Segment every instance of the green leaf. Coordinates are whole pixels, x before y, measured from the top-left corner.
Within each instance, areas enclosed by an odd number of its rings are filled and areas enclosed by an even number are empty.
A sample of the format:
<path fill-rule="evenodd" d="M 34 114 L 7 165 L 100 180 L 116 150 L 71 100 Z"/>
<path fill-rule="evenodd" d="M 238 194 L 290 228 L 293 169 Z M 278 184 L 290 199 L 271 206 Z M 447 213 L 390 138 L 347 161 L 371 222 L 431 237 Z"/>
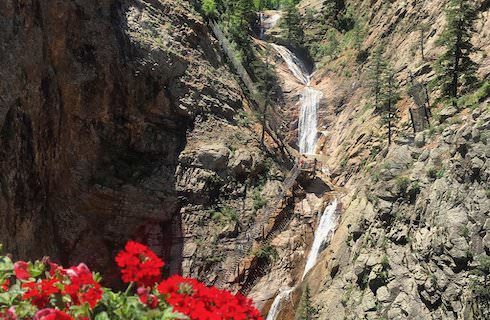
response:
<path fill-rule="evenodd" d="M 0 273 L 5 273 L 14 271 L 13 270 L 13 263 L 11 259 L 5 256 L 1 256 L 0 259 Z"/>
<path fill-rule="evenodd" d="M 32 277 L 36 278 L 43 274 L 43 273 L 45 270 L 45 265 L 42 263 L 38 261 L 34 262 L 36 263 L 29 263 L 29 265 L 28 270 L 31 276 Z"/>
<path fill-rule="evenodd" d="M 110 320 L 109 316 L 108 316 L 107 312 L 103 312 L 101 313 L 96 315 L 94 319 L 95 320 Z"/>

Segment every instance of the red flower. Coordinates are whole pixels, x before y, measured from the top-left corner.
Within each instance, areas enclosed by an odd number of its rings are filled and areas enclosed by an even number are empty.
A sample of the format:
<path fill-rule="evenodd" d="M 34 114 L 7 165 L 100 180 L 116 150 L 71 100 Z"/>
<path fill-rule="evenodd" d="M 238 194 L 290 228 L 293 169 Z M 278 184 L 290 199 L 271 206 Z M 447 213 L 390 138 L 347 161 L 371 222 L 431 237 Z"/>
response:
<path fill-rule="evenodd" d="M 159 303 L 158 299 L 155 295 L 151 294 L 150 294 L 148 289 L 143 287 L 139 287 L 141 288 L 138 288 L 137 293 L 139 297 L 141 302 L 146 305 L 150 308 L 155 310 L 158 306 L 158 302 Z"/>
<path fill-rule="evenodd" d="M 28 282 L 22 284 L 22 288 L 27 289 L 22 298 L 26 300 L 30 299 L 34 305 L 41 309 L 45 307 L 49 303 L 49 299 L 51 295 L 55 294 L 60 292 L 59 288 L 55 285 L 60 281 L 57 279 L 44 279 L 37 282 Z"/>
<path fill-rule="evenodd" d="M 7 291 L 9 290 L 10 282 L 9 278 L 8 280 L 7 278 L 0 286 L 1 289 L 6 292 Z"/>
<path fill-rule="evenodd" d="M 93 275 L 87 266 L 82 263 L 75 267 L 64 270 L 70 279 L 70 283 L 65 286 L 63 293 L 70 295 L 74 304 L 77 305 L 88 303 L 91 308 L 94 308 L 102 298 L 103 291 L 101 285 L 93 279 Z"/>
<path fill-rule="evenodd" d="M 29 266 L 27 262 L 21 261 L 19 261 L 14 264 L 14 272 L 16 277 L 20 280 L 26 280 L 30 278 L 31 276 L 28 270 Z"/>
<path fill-rule="evenodd" d="M 120 267 L 122 275 L 122 280 L 126 283 L 135 282 L 140 286 L 144 286 L 146 287 L 151 286 L 160 280 L 161 276 L 161 269 L 164 265 L 164 262 L 156 256 L 156 254 L 147 247 L 139 243 L 130 240 L 126 245 L 124 250 L 120 251 L 116 257 L 116 264 Z"/>
<path fill-rule="evenodd" d="M 260 312 L 254 307 L 252 301 L 240 295 L 232 295 L 229 291 L 220 290 L 214 287 L 208 287 L 194 279 L 184 278 L 180 276 L 172 276 L 159 284 L 157 288 L 158 292 L 163 295 L 165 299 L 175 310 L 188 316 L 193 320 L 262 320 Z"/>
<path fill-rule="evenodd" d="M 74 320 L 74 318 L 67 314 L 61 311 L 54 309 L 44 309 L 39 311 L 38 311 L 34 317 L 33 320 Z"/>

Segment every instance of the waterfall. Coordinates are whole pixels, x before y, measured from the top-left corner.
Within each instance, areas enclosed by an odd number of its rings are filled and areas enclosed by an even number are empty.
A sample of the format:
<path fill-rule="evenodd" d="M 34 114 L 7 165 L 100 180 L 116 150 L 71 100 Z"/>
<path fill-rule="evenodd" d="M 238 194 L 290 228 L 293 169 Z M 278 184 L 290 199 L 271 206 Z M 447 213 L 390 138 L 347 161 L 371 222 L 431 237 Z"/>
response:
<path fill-rule="evenodd" d="M 298 139 L 299 151 L 304 154 L 314 154 L 315 152 L 317 139 L 317 114 L 319 103 L 323 94 L 319 91 L 312 88 L 310 84 L 311 75 L 302 61 L 288 49 L 286 47 L 275 44 L 271 44 L 272 46 L 279 54 L 286 63 L 289 69 L 299 82 L 305 86 L 301 94 L 301 107 L 298 130 Z"/>
<path fill-rule="evenodd" d="M 336 219 L 335 215 L 338 204 L 336 198 L 332 203 L 327 206 L 322 215 L 316 230 L 315 230 L 313 243 L 309 253 L 302 278 L 302 281 L 306 275 L 315 265 L 322 245 L 334 231 L 336 224 Z M 277 316 L 281 309 L 282 301 L 289 298 L 290 294 L 295 289 L 287 287 L 282 289 L 278 295 L 275 298 L 267 316 L 266 320 L 276 320 Z"/>
<path fill-rule="evenodd" d="M 298 80 L 301 84 L 305 85 L 305 86 L 309 84 L 310 79 L 309 74 L 306 67 L 302 61 L 297 57 L 288 49 L 286 47 L 271 43 L 271 45 L 279 54 L 286 63 L 288 67 L 293 74 Z"/>
<path fill-rule="evenodd" d="M 281 309 L 281 305 L 283 300 L 289 297 L 294 288 L 290 288 L 289 287 L 281 289 L 281 292 L 277 295 L 272 304 L 268 314 L 266 320 L 275 320 L 277 316 Z"/>
<path fill-rule="evenodd" d="M 317 134 L 317 111 L 320 100 L 322 96 L 321 92 L 308 86 L 302 91 L 301 101 L 302 109 L 301 107 L 298 130 L 300 152 L 304 154 L 313 154 L 316 148 Z"/>
<path fill-rule="evenodd" d="M 314 240 L 307 260 L 302 278 L 303 280 L 306 275 L 316 264 L 320 249 L 325 240 L 329 237 L 334 230 L 336 225 L 336 219 L 335 214 L 337 207 L 337 200 L 335 199 L 325 210 L 322 216 L 321 216 L 319 224 L 315 232 L 314 236 Z"/>

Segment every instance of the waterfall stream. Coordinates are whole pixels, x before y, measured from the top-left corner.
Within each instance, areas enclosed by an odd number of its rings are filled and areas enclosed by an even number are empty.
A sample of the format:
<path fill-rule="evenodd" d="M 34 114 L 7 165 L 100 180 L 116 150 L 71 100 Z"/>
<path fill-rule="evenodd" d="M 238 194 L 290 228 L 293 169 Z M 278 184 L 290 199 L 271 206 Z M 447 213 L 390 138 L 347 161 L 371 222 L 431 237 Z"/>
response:
<path fill-rule="evenodd" d="M 298 141 L 299 151 L 303 154 L 314 154 L 316 149 L 317 135 L 317 127 L 318 123 L 317 118 L 318 107 L 323 94 L 310 86 L 311 75 L 303 61 L 285 47 L 277 44 L 271 43 L 271 45 L 287 64 L 288 68 L 300 84 L 304 86 L 300 96 L 301 108 L 299 116 L 298 133 Z M 335 213 L 337 206 L 337 200 L 334 200 L 326 209 L 321 217 L 315 232 L 313 244 L 309 253 L 304 272 L 301 281 L 305 276 L 315 265 L 323 243 L 335 228 Z M 276 320 L 281 308 L 283 301 L 290 298 L 290 294 L 295 288 L 286 287 L 281 289 L 279 294 L 275 297 L 268 314 L 266 320 Z M 260 37 L 263 38 L 265 30 L 262 26 L 264 25 L 264 17 L 261 13 L 260 19 L 261 23 Z"/>
<path fill-rule="evenodd" d="M 338 204 L 337 198 L 326 207 L 321 217 L 314 234 L 314 240 L 308 256 L 304 271 L 301 280 L 303 280 L 309 271 L 314 267 L 316 263 L 323 244 L 332 234 L 336 226 L 336 217 L 335 215 Z M 289 298 L 291 293 L 295 288 L 286 287 L 286 288 L 281 289 L 280 293 L 275 297 L 268 314 L 266 320 L 276 320 L 277 317 L 281 309 L 282 303 L 284 300 Z"/>
<path fill-rule="evenodd" d="M 291 72 L 299 82 L 305 86 L 301 94 L 301 108 L 298 129 L 298 139 L 299 151 L 304 154 L 314 154 L 315 152 L 317 139 L 317 113 L 319 104 L 323 94 L 321 91 L 316 90 L 310 86 L 311 75 L 308 71 L 304 63 L 286 47 L 275 44 L 271 44 L 272 46 L 279 54 L 286 63 Z"/>
<path fill-rule="evenodd" d="M 328 206 L 327 206 L 323 214 L 320 219 L 320 221 L 314 235 L 314 240 L 307 260 L 302 278 L 303 280 L 306 275 L 315 265 L 317 261 L 320 250 L 322 245 L 334 231 L 336 224 L 336 217 L 335 215 L 337 207 L 337 201 L 336 199 Z"/>
<path fill-rule="evenodd" d="M 289 287 L 282 289 L 280 293 L 277 295 L 272 304 L 268 314 L 266 320 L 275 320 L 281 309 L 281 305 L 283 300 L 289 297 L 294 288 L 290 288 Z"/>

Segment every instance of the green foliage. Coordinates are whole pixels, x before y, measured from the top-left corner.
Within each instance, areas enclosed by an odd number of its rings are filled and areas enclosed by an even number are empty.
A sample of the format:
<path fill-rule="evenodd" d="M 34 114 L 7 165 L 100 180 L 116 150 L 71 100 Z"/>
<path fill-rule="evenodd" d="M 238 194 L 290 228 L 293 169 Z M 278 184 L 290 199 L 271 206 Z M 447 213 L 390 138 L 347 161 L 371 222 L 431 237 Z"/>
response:
<path fill-rule="evenodd" d="M 96 320 L 119 319 L 131 319 L 160 320 L 187 319 L 187 317 L 175 313 L 169 308 L 162 305 L 163 313 L 160 309 L 149 310 L 142 304 L 137 296 L 129 296 L 124 293 L 116 293 L 109 290 L 105 290 L 101 303 L 100 309 L 97 313 Z"/>
<path fill-rule="evenodd" d="M 254 71 L 254 78 L 256 87 L 260 94 L 260 98 L 265 104 L 270 105 L 275 97 L 281 92 L 281 88 L 275 71 L 271 65 L 266 62 L 264 63 L 261 59 L 257 59 L 252 62 L 252 68 Z M 268 48 L 267 52 L 269 52 L 273 49 Z"/>
<path fill-rule="evenodd" d="M 206 16 L 212 17 L 216 17 L 217 13 L 217 6 L 215 0 L 201 0 L 201 6 L 203 11 Z"/>
<path fill-rule="evenodd" d="M 211 213 L 211 217 L 213 220 L 223 224 L 236 221 L 238 220 L 238 214 L 236 210 L 236 209 L 229 207 L 224 207 L 217 211 L 212 211 Z"/>
<path fill-rule="evenodd" d="M 295 319 L 298 320 L 312 320 L 317 318 L 318 311 L 313 305 L 311 296 L 311 292 L 309 287 L 308 284 L 302 294 L 300 302 L 297 310 L 296 313 Z"/>
<path fill-rule="evenodd" d="M 476 51 L 471 42 L 472 35 L 475 31 L 474 24 L 477 17 L 477 11 L 473 1 L 469 0 L 450 0 L 446 10 L 446 27 L 438 39 L 437 44 L 444 47 L 445 51 L 438 60 L 435 67 L 437 73 L 436 84 L 440 86 L 442 97 L 452 101 L 453 105 L 457 107 L 457 102 L 460 92 L 465 93 L 472 89 L 477 82 L 476 72 L 478 67 L 475 62 L 471 59 L 470 55 Z"/>
<path fill-rule="evenodd" d="M 384 255 L 382 259 L 381 264 L 384 270 L 386 270 L 390 268 L 390 266 L 389 259 L 387 255 Z"/>
<path fill-rule="evenodd" d="M 268 261 L 272 261 L 278 258 L 278 254 L 277 251 L 272 245 L 268 244 L 259 248 L 255 253 L 255 257 L 257 257 L 259 259 L 264 259 Z"/>
<path fill-rule="evenodd" d="M 267 204 L 267 200 L 262 196 L 261 191 L 260 189 L 255 189 L 253 192 L 253 207 L 255 211 L 256 211 L 262 208 Z"/>
<path fill-rule="evenodd" d="M 475 108 L 477 107 L 488 98 L 490 97 L 490 80 L 485 80 L 481 85 L 475 92 L 462 96 L 458 101 L 458 105 L 462 107 L 463 108 Z"/>
<path fill-rule="evenodd" d="M 293 45 L 298 46 L 304 46 L 304 32 L 301 25 L 302 18 L 298 10 L 295 2 L 290 2 L 286 4 L 285 13 L 283 19 L 282 26 L 284 30 L 284 37 L 290 41 Z"/>
<path fill-rule="evenodd" d="M 405 194 L 406 193 L 409 186 L 410 186 L 411 180 L 407 177 L 398 177 L 395 182 L 398 190 L 399 190 L 401 194 Z"/>
<path fill-rule="evenodd" d="M 392 128 L 397 119 L 397 113 L 396 104 L 400 98 L 399 88 L 398 83 L 395 77 L 395 73 L 389 65 L 384 61 L 382 48 L 381 44 L 375 51 L 370 62 L 370 65 L 368 73 L 368 86 L 374 97 L 374 101 L 375 111 L 380 113 L 382 125 L 388 125 L 388 144 L 391 144 L 392 136 Z"/>
<path fill-rule="evenodd" d="M 368 74 L 368 86 L 371 92 L 375 99 L 375 103 L 374 106 L 376 110 L 380 110 L 380 104 L 382 92 L 384 87 L 383 76 L 386 70 L 386 64 L 382 56 L 383 52 L 383 46 L 381 45 L 376 48 L 374 53 L 371 57 L 370 62 Z"/>

